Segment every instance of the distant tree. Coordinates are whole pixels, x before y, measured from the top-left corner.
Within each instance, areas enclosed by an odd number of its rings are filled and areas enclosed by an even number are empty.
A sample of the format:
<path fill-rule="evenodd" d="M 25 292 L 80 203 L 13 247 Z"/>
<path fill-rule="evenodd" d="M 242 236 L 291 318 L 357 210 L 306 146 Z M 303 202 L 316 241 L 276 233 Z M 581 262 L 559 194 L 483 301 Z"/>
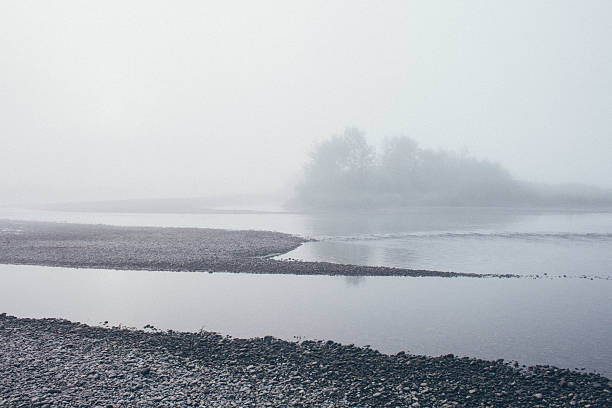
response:
<path fill-rule="evenodd" d="M 407 137 L 395 137 L 386 140 L 382 150 L 379 172 L 380 187 L 385 193 L 403 197 L 405 199 L 410 197 L 414 197 L 419 189 L 418 182 L 418 174 L 422 164 L 421 150 L 415 141 Z"/>
<path fill-rule="evenodd" d="M 363 174 L 370 170 L 374 162 L 375 154 L 374 150 L 367 142 L 363 133 L 354 128 L 347 128 L 342 135 L 335 135 L 317 145 L 311 153 L 310 157 L 311 159 L 306 168 L 306 172 L 319 173 L 326 178 L 330 176 L 350 176 Z"/>
<path fill-rule="evenodd" d="M 451 152 L 421 148 L 415 141 L 407 137 L 398 137 L 387 139 L 378 158 L 373 147 L 369 145 L 363 133 L 354 128 L 347 128 L 342 135 L 335 135 L 315 146 L 305 167 L 302 179 L 297 185 L 295 198 L 292 203 L 294 207 L 321 208 L 420 205 L 509 205 L 528 201 L 534 194 L 521 183 L 515 181 L 507 171 L 498 164 Z"/>
<path fill-rule="evenodd" d="M 347 128 L 342 135 L 335 135 L 315 146 L 310 155 L 310 159 L 304 169 L 304 178 L 298 186 L 297 201 L 316 206 L 328 206 L 336 203 L 344 205 L 359 199 L 365 199 L 366 193 L 369 190 L 374 168 L 375 154 L 374 148 L 368 144 L 364 134 L 356 128 Z"/>

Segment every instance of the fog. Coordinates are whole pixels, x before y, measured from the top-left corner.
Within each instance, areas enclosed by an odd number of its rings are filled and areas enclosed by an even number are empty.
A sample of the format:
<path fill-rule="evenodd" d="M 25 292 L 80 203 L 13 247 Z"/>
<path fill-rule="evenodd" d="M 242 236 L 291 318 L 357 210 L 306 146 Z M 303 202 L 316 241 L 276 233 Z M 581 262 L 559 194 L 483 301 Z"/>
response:
<path fill-rule="evenodd" d="M 438 152 L 440 148 L 479 164 L 475 174 L 492 173 L 510 183 L 581 184 L 612 188 L 612 24 L 612 4 L 608 1 L 420 2 L 392 1 L 381 3 L 351 1 L 261 2 L 55 1 L 6 1 L 0 3 L 0 204 L 267 194 L 288 199 L 304 180 L 312 150 L 347 127 L 357 126 L 380 157 L 398 136 L 407 137 L 423 151 Z"/>
<path fill-rule="evenodd" d="M 296 186 L 296 193 L 287 203 L 289 208 L 305 209 L 397 207 L 434 205 L 439 206 L 500 206 L 504 207 L 547 206 L 561 207 L 612 206 L 612 190 L 567 185 L 557 186 L 542 185 L 514 179 L 509 172 L 497 163 L 478 159 L 467 154 L 422 148 L 413 139 L 404 136 L 386 139 L 380 152 L 370 144 L 360 129 L 348 128 L 344 132 L 321 142 L 315 147 L 301 177 Z"/>

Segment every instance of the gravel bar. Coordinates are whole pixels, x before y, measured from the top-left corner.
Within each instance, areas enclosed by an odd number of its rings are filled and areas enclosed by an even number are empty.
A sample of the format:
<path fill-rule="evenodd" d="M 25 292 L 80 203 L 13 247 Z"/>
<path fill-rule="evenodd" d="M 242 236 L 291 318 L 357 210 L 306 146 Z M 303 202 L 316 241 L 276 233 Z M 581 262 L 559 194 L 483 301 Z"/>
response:
<path fill-rule="evenodd" d="M 245 231 L 193 228 L 127 227 L 100 225 L 0 220 L 0 264 L 19 264 L 87 268 L 133 270 L 218 272 L 311 275 L 378 276 L 497 277 L 510 277 L 516 275 L 491 275 L 339 264 L 324 262 L 308 262 L 270 259 L 271 255 L 289 252 L 309 240 L 300 237 L 282 233 L 265 231 Z"/>
<path fill-rule="evenodd" d="M 23 319 L 0 314 L 0 407 L 98 406 L 103 407 L 137 406 L 264 407 L 572 407 L 612 407 L 612 383 L 603 376 L 544 366 L 520 368 L 510 363 L 452 356 L 428 357 L 405 354 L 385 355 L 371 349 L 320 341 L 289 342 L 270 337 L 247 339 L 236 339 L 209 332 L 189 333 L 95 327 L 58 319 Z"/>

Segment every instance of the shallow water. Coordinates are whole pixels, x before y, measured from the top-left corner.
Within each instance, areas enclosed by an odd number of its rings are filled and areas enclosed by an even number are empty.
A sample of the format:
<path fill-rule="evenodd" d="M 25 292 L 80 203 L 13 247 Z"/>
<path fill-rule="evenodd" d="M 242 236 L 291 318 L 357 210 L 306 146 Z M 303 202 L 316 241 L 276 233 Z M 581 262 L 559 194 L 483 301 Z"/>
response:
<path fill-rule="evenodd" d="M 255 275 L 100 270 L 0 265 L 0 311 L 22 317 L 59 317 L 95 324 L 107 321 L 140 328 L 150 323 L 158 328 L 191 331 L 205 329 L 239 337 L 272 335 L 287 339 L 327 339 L 368 346 L 392 354 L 402 350 L 418 354 L 436 355 L 452 353 L 491 359 L 503 358 L 529 364 L 551 364 L 568 368 L 584 368 L 612 377 L 612 281 L 577 279 L 484 279 L 373 277 L 354 278 L 321 276 Z"/>
<path fill-rule="evenodd" d="M 612 377 L 612 223 L 612 212 L 550 211 L 468 208 L 420 208 L 386 211 L 307 214 L 133 214 L 50 212 L 0 209 L 0 218 L 129 225 L 275 230 L 319 239 L 280 257 L 285 258 L 451 271 L 552 276 L 568 275 L 562 279 L 464 279 L 379 277 L 357 278 L 311 276 L 247 275 L 90 270 L 0 265 L 0 312 L 33 317 L 63 317 L 95 324 L 106 320 L 140 328 L 149 322 L 160 328 L 195 331 L 201 328 L 240 337 L 272 335 L 288 339 L 298 336 L 367 345 L 392 354 L 401 350 L 431 355 L 452 353 L 492 359 L 503 358 L 529 364 L 551 364 L 568 368 L 585 368 Z M 605 279 L 578 279 L 583 275 Z"/>
<path fill-rule="evenodd" d="M 319 242 L 309 242 L 292 252 L 282 255 L 280 259 L 292 258 L 310 261 L 322 261 L 448 271 L 504 274 L 590 276 L 612 278 L 612 211 L 588 212 L 584 211 L 508 209 L 502 208 L 438 208 L 434 207 L 371 211 L 307 214 L 279 213 L 263 214 L 145 214 L 83 213 L 0 209 L 0 218 L 4 218 L 129 225 L 196 227 L 272 230 L 315 238 Z"/>
<path fill-rule="evenodd" d="M 592 276 L 612 278 L 612 235 L 590 236 L 586 234 L 563 235 L 559 234 L 535 234 L 529 233 L 510 236 L 492 233 L 470 233 L 462 235 L 451 234 L 411 235 L 381 240 L 367 238 L 346 240 L 336 239 L 307 243 L 293 251 L 276 258 L 281 259 L 294 259 L 393 267 L 488 274 L 504 274 L 566 276 Z"/>

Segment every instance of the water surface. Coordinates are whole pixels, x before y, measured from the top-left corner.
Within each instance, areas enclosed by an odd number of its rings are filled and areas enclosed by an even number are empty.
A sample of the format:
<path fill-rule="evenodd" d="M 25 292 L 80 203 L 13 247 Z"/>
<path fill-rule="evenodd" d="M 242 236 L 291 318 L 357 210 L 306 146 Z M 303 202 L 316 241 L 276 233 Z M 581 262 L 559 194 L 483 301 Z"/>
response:
<path fill-rule="evenodd" d="M 97 325 L 104 321 L 141 328 L 148 323 L 159 328 L 192 331 L 204 329 L 239 337 L 272 335 L 286 339 L 330 339 L 350 344 L 367 345 L 387 353 L 406 351 L 418 354 L 436 355 L 452 353 L 491 359 L 503 358 L 529 364 L 551 364 L 568 368 L 584 368 L 612 377 L 612 281 L 577 279 L 498 279 L 371 277 L 352 278 L 320 276 L 254 275 L 100 270 L 0 265 L 0 311 L 23 317 L 61 317 Z"/>
<path fill-rule="evenodd" d="M 551 364 L 568 368 L 583 368 L 612 377 L 612 270 L 612 213 L 606 211 L 590 212 L 581 211 L 463 208 L 419 208 L 381 211 L 307 214 L 131 214 L 48 212 L 0 209 L 1 218 L 122 225 L 274 230 L 318 239 L 280 257 L 284 258 L 466 272 L 538 275 L 546 278 L 494 279 L 376 277 L 360 278 L 313 276 L 251 275 L 114 271 L 0 265 L 0 311 L 26 317 L 62 317 L 94 324 L 105 321 L 138 327 L 150 323 L 160 328 L 193 331 L 203 328 L 239 337 L 274 335 L 285 339 L 304 338 L 327 339 L 373 347 L 392 354 L 401 350 L 430 355 L 453 353 L 491 359 L 503 358 L 529 364 Z M 547 277 L 564 275 L 569 278 L 551 279 Z M 580 279 L 584 274 L 595 279 Z"/>
<path fill-rule="evenodd" d="M 314 238 L 319 241 L 307 243 L 294 251 L 279 257 L 304 260 L 462 272 L 535 275 L 612 277 L 612 211 L 541 210 L 502 208 L 454 208 L 434 207 L 352 212 L 301 214 L 294 213 L 194 214 L 141 214 L 83 213 L 0 209 L 0 217 L 5 218 L 141 226 L 202 227 L 212 228 L 272 230 Z"/>

